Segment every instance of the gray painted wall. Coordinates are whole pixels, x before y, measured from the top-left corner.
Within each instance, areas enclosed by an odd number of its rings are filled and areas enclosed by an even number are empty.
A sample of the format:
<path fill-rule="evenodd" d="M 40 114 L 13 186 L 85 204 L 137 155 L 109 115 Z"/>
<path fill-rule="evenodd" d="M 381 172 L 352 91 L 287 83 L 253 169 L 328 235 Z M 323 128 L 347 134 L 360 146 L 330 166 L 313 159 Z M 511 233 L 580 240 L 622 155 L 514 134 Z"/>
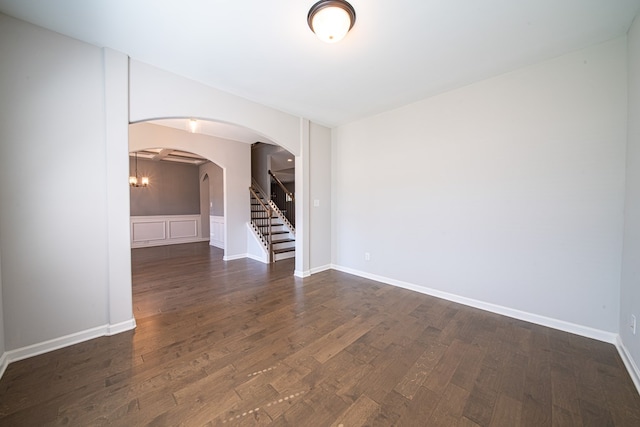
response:
<path fill-rule="evenodd" d="M 224 181 L 223 183 L 224 172 L 222 168 L 214 163 L 208 162 L 200 166 L 200 176 L 208 175 L 209 179 L 209 199 L 211 203 L 209 211 L 209 215 L 216 216 L 224 216 Z"/>
<path fill-rule="evenodd" d="M 620 284 L 627 128 L 627 58 L 625 38 L 604 43 L 433 97 L 334 129 L 334 237 L 334 265 L 404 283 L 433 292 L 441 292 L 523 313 L 566 328 L 576 325 L 613 333 L 619 329 Z M 393 194 L 393 208 L 379 206 L 380 195 Z"/>
<path fill-rule="evenodd" d="M 130 210 L 132 216 L 171 215 L 179 215 L 200 214 L 199 166 L 195 165 L 165 161 L 155 161 L 138 158 L 138 173 L 140 177 L 145 175 L 150 177 L 150 185 L 146 188 L 130 188 Z M 135 170 L 134 159 L 130 156 L 130 170 L 133 175 Z"/>
<path fill-rule="evenodd" d="M 0 14 L 0 109 L 0 226 L 2 262 L 2 295 L 5 350 L 9 351 L 106 325 L 109 321 L 108 283 L 107 170 L 105 127 L 105 91 L 103 51 L 98 48 L 31 25 Z M 20 179 L 20 186 L 14 185 L 17 175 Z M 126 186 L 124 175 L 119 182 Z"/>
<path fill-rule="evenodd" d="M 269 195 L 270 193 L 270 178 L 267 172 L 270 167 L 270 160 L 269 155 L 281 149 L 280 147 L 268 144 L 260 143 L 259 144 L 253 145 L 251 149 L 251 171 L 252 177 L 265 192 Z"/>

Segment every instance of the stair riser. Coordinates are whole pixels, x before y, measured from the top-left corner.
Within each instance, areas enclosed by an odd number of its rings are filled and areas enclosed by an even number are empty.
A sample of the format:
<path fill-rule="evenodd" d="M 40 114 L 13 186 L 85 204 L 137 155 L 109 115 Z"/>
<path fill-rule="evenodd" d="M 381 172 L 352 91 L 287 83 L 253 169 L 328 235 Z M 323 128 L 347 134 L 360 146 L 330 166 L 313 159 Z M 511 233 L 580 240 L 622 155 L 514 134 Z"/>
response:
<path fill-rule="evenodd" d="M 294 258 L 295 256 L 295 252 L 291 251 L 293 252 L 288 252 L 274 255 L 274 261 L 277 261 L 290 258 Z"/>
<path fill-rule="evenodd" d="M 281 243 L 273 242 L 272 246 L 274 250 L 278 249 L 289 248 L 295 248 L 295 242 L 285 242 Z"/>
<path fill-rule="evenodd" d="M 271 232 L 276 232 L 289 231 L 282 225 L 272 225 L 271 228 Z M 269 229 L 269 225 L 258 225 L 259 230 L 264 233 L 268 233 Z"/>

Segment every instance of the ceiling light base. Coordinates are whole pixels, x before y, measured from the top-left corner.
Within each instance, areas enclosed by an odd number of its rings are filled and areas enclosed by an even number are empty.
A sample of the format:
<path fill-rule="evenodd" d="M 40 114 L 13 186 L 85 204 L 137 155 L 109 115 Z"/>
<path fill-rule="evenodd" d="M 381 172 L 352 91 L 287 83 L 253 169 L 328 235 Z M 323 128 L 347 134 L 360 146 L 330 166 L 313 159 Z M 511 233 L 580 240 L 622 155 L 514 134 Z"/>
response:
<path fill-rule="evenodd" d="M 334 43 L 342 39 L 351 29 L 355 23 L 356 17 L 355 8 L 345 0 L 320 0 L 312 6 L 308 13 L 307 20 L 310 29 L 323 41 L 330 43 Z"/>

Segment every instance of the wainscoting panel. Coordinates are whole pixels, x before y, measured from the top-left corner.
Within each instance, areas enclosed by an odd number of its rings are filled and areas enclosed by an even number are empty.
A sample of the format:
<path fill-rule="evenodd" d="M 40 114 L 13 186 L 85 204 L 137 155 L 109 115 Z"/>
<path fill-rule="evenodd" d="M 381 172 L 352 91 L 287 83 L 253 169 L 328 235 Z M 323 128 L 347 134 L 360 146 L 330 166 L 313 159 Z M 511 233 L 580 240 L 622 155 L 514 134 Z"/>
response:
<path fill-rule="evenodd" d="M 138 243 L 140 242 L 156 240 L 166 240 L 166 232 L 165 221 L 142 221 L 140 222 L 132 222 L 132 242 Z"/>
<path fill-rule="evenodd" d="M 199 222 L 194 219 L 187 220 L 168 220 L 169 228 L 169 239 L 184 238 L 189 238 L 198 237 Z"/>
<path fill-rule="evenodd" d="M 168 216 L 134 216 L 130 217 L 131 232 L 131 247 L 134 248 L 196 242 L 209 240 L 209 237 L 202 237 L 200 215 L 170 215 Z"/>
<path fill-rule="evenodd" d="M 223 249 L 224 249 L 224 238 L 225 220 L 224 216 L 210 216 L 210 245 Z"/>

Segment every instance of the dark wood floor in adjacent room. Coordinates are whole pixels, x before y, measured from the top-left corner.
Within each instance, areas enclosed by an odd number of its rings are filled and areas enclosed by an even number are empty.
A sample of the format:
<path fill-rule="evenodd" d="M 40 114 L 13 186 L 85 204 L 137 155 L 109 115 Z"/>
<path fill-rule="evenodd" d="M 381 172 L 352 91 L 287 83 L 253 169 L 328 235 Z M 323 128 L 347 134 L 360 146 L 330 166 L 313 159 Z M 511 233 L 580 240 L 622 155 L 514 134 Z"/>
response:
<path fill-rule="evenodd" d="M 614 346 L 330 270 L 305 279 L 293 278 L 293 260 L 281 261 L 271 266 L 250 260 L 222 261 L 222 252 L 203 243 L 133 250 L 133 296 L 137 330 L 110 337 L 100 338 L 11 364 L 0 381 L 0 425 L 21 426 L 67 425 L 176 426 L 396 426 L 640 426 L 640 398 Z"/>

